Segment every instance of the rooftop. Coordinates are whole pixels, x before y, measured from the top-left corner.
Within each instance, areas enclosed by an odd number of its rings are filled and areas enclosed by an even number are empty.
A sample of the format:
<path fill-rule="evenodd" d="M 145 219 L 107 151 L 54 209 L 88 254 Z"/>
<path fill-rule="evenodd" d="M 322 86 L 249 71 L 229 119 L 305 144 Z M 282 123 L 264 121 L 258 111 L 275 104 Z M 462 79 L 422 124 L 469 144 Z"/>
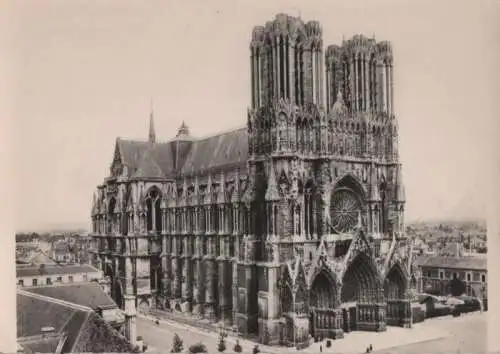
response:
<path fill-rule="evenodd" d="M 132 352 L 133 348 L 126 338 L 121 335 L 108 324 L 89 307 L 82 306 L 17 289 L 17 337 L 21 345 L 38 352 L 54 348 L 56 339 L 61 344 L 63 340 L 62 353 L 79 352 Z M 41 337 L 43 327 L 51 327 L 55 330 L 48 340 Z"/>
<path fill-rule="evenodd" d="M 49 286 L 43 286 L 23 288 L 25 291 L 37 294 L 56 299 L 58 299 L 79 305 L 88 307 L 94 310 L 101 308 L 117 307 L 116 303 L 111 298 L 101 287 L 98 283 L 90 282 L 89 283 L 73 284 L 61 284 Z"/>
<path fill-rule="evenodd" d="M 487 270 L 487 261 L 486 257 L 471 257 L 467 256 L 459 257 L 434 256 L 419 260 L 419 264 L 424 267 L 443 268 L 459 269 L 478 270 Z"/>
<path fill-rule="evenodd" d="M 89 273 L 93 273 L 100 272 L 99 270 L 89 265 L 47 265 L 43 268 L 37 267 L 16 267 L 16 277 L 27 277 L 43 275 L 61 275 L 72 274 Z"/>

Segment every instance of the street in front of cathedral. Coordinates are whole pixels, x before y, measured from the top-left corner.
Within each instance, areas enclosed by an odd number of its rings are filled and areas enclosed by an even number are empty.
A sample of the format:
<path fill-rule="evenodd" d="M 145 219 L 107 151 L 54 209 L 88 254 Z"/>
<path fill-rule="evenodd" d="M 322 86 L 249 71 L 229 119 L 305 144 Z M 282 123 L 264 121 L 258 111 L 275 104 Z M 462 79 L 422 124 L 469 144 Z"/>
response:
<path fill-rule="evenodd" d="M 384 333 L 356 332 L 341 340 L 333 341 L 331 347 L 327 349 L 325 340 L 301 351 L 305 353 L 319 353 L 321 344 L 323 352 L 332 353 L 363 353 L 371 343 L 374 353 L 400 354 L 413 353 L 434 353 L 438 354 L 459 353 L 479 353 L 486 352 L 486 341 L 487 317 L 486 313 L 473 313 L 460 317 L 444 317 L 432 319 L 416 325 L 409 331 L 395 327 Z M 148 344 L 150 353 L 169 351 L 172 346 L 172 341 L 174 334 L 178 334 L 184 342 L 185 347 L 198 343 L 204 343 L 210 352 L 217 352 L 218 339 L 218 333 L 205 331 L 198 328 L 170 321 L 161 321 L 157 325 L 154 317 L 140 316 L 137 321 L 138 331 Z M 260 349 L 262 353 L 278 354 L 290 352 L 291 348 L 279 347 L 269 347 L 261 345 Z M 256 343 L 239 338 L 239 342 L 245 352 L 250 352 Z M 233 347 L 236 342 L 237 336 L 230 336 L 226 339 L 228 348 L 227 352 L 233 352 Z M 471 329 L 476 334 L 471 337 Z"/>

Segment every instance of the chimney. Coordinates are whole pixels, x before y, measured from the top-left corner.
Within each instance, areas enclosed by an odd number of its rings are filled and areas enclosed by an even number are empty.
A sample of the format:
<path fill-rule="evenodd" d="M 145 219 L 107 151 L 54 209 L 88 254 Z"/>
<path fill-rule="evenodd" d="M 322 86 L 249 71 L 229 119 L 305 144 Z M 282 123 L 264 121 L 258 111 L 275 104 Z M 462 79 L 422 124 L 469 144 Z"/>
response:
<path fill-rule="evenodd" d="M 47 338 L 45 337 L 52 335 L 50 334 L 55 334 L 55 328 L 50 326 L 45 326 L 47 327 L 42 327 L 41 330 L 42 338 Z"/>

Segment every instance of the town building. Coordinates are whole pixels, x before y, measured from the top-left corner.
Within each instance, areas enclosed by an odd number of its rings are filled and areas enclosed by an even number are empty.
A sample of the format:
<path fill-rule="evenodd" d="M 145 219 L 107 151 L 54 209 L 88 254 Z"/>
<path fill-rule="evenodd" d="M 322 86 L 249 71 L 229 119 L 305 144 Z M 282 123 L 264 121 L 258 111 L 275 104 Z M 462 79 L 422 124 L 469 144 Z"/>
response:
<path fill-rule="evenodd" d="M 117 139 L 109 175 L 95 192 L 92 213 L 95 262 L 112 280 L 111 294 L 121 307 L 146 311 L 152 307 L 165 307 L 233 327 L 242 335 L 256 335 L 265 344 L 307 345 L 311 336 L 339 338 L 351 330 L 384 331 L 387 325 L 411 326 L 411 312 L 408 292 L 412 269 L 412 250 L 404 232 L 405 195 L 398 149 L 398 126 L 394 108 L 393 59 L 391 43 L 359 35 L 324 50 L 320 23 L 280 14 L 271 21 L 253 29 L 250 45 L 251 83 L 251 104 L 246 125 L 242 128 L 203 138 L 193 137 L 184 122 L 173 140 L 157 142 L 152 112 L 148 141 Z"/>
<path fill-rule="evenodd" d="M 31 287 L 24 287 L 23 290 L 32 293 L 64 301 L 78 305 L 89 307 L 120 333 L 124 333 L 125 318 L 123 312 L 113 300 L 102 286 L 96 282 L 90 282 L 86 283 L 61 284 Z"/>
<path fill-rule="evenodd" d="M 103 278 L 103 272 L 89 265 L 59 265 L 56 264 L 52 265 L 29 266 L 21 265 L 16 265 L 16 279 L 18 287 L 31 286 L 39 286 L 56 284 L 77 283 L 88 282 L 93 280 L 98 281 Z"/>
<path fill-rule="evenodd" d="M 70 246 L 65 239 L 62 241 L 58 241 L 53 243 L 52 248 L 52 259 L 59 264 L 75 263 L 75 259 L 76 257 L 70 251 Z"/>
<path fill-rule="evenodd" d="M 447 256 L 442 256 L 424 257 L 419 259 L 418 263 L 421 270 L 421 280 L 418 287 L 420 292 L 425 292 L 430 290 L 438 293 L 441 295 L 446 295 L 450 294 L 450 281 L 456 278 L 464 283 L 465 294 L 469 296 L 477 297 L 483 301 L 487 299 L 487 258 L 483 255 L 482 257 L 478 256 L 457 256 L 453 257 Z"/>
<path fill-rule="evenodd" d="M 70 302 L 24 290 L 17 289 L 17 338 L 20 349 L 26 353 L 111 353 L 126 353 L 139 352 L 134 344 L 117 331 L 91 308 Z"/>

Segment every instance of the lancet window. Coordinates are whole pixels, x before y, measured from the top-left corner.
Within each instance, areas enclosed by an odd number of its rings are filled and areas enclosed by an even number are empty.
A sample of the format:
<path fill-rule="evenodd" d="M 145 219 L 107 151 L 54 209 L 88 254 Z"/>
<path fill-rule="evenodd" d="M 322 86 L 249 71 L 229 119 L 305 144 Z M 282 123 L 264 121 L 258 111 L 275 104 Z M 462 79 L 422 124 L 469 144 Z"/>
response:
<path fill-rule="evenodd" d="M 162 227 L 161 212 L 160 205 L 161 195 L 160 191 L 156 188 L 151 188 L 146 197 L 146 204 L 147 226 L 147 231 L 161 231 Z"/>

